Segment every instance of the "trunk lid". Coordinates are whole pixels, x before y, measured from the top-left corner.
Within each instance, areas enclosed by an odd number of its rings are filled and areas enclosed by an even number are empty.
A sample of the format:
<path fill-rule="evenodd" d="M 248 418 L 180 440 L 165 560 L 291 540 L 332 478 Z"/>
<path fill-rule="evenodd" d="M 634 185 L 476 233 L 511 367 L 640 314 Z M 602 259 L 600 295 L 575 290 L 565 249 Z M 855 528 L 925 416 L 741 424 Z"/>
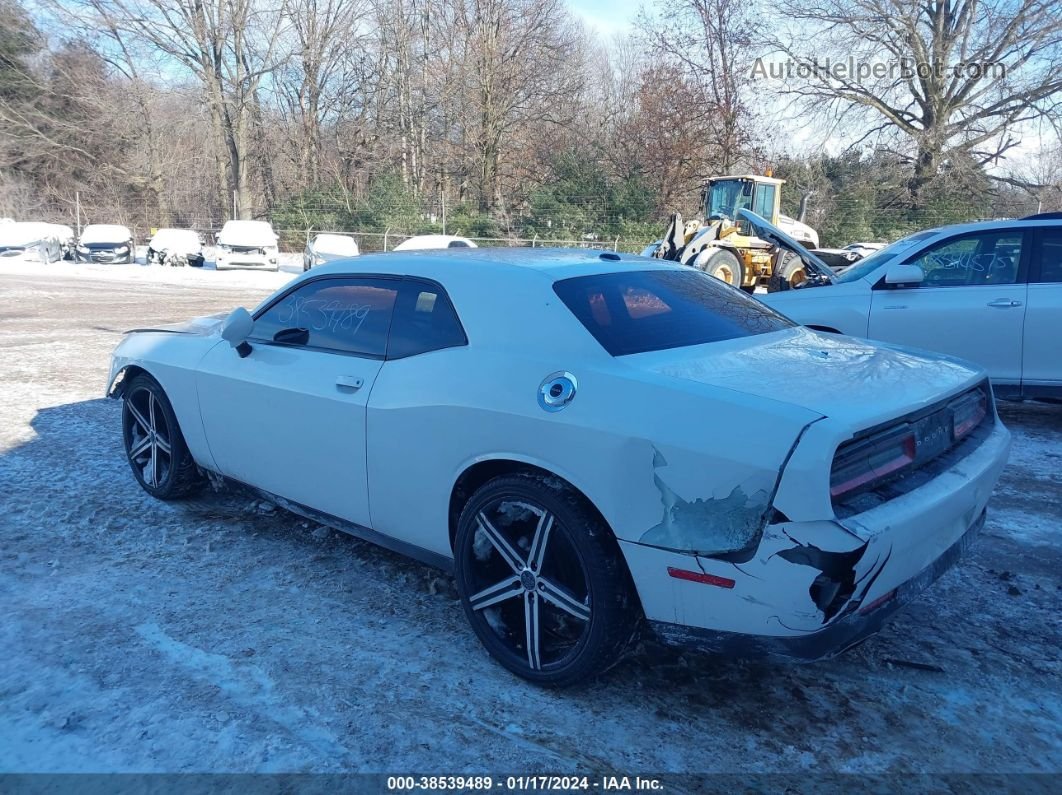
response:
<path fill-rule="evenodd" d="M 714 386 L 795 405 L 848 423 L 854 430 L 869 427 L 935 403 L 979 383 L 985 376 L 979 368 L 947 356 L 818 332 L 800 327 L 761 335 L 622 357 L 626 363 L 659 376 Z"/>

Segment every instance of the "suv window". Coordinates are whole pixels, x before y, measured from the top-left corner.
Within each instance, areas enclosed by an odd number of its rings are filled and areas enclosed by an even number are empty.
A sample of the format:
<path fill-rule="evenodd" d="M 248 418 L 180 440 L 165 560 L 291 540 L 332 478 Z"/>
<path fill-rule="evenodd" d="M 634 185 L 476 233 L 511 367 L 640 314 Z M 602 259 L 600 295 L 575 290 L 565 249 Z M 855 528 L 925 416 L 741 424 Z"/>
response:
<path fill-rule="evenodd" d="M 445 291 L 440 287 L 431 283 L 407 278 L 402 284 L 391 325 L 387 359 L 403 358 L 431 351 L 466 345 L 467 339 L 456 313 Z"/>
<path fill-rule="evenodd" d="M 1019 230 L 1004 230 L 993 232 L 981 232 L 952 238 L 922 254 L 908 263 L 921 267 L 925 274 L 924 287 L 970 286 L 1010 284 L 1016 283 L 1021 256 L 1023 233 Z"/>
<path fill-rule="evenodd" d="M 351 278 L 324 278 L 309 282 L 280 299 L 256 318 L 251 337 L 258 340 L 381 358 L 385 355 L 393 310 L 402 281 L 397 279 Z"/>
<path fill-rule="evenodd" d="M 616 356 L 680 347 L 771 332 L 794 326 L 792 322 L 742 292 L 707 274 L 690 268 L 682 270 L 630 271 L 590 275 L 562 280 L 554 283 L 554 290 L 568 308 L 611 355 Z"/>
<path fill-rule="evenodd" d="M 1039 276 L 1035 278 L 1037 283 L 1062 283 L 1062 228 L 1056 227 L 1044 228 L 1041 235 L 1040 262 Z"/>

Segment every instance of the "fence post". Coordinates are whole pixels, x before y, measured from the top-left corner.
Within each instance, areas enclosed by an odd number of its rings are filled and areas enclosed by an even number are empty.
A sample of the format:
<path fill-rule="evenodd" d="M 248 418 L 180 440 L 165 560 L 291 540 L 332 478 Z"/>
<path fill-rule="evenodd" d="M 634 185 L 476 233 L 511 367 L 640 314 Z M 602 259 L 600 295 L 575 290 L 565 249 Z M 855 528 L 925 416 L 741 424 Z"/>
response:
<path fill-rule="evenodd" d="M 537 241 L 537 231 L 532 241 L 532 248 L 536 247 Z"/>
<path fill-rule="evenodd" d="M 385 229 L 383 244 L 383 251 L 387 253 L 388 235 L 389 237 L 390 226 Z"/>
<path fill-rule="evenodd" d="M 618 242 L 619 238 L 617 237 L 614 243 L 614 251 L 618 252 Z"/>

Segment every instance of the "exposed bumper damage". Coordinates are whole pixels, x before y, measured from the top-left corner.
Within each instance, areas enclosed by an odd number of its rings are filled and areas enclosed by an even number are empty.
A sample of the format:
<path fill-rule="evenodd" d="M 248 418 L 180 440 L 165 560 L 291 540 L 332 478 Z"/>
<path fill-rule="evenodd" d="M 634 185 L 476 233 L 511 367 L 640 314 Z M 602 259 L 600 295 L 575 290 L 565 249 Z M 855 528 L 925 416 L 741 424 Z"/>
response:
<path fill-rule="evenodd" d="M 722 632 L 659 621 L 650 621 L 651 629 L 666 643 L 698 651 L 747 657 L 801 661 L 812 661 L 836 655 L 856 645 L 880 630 L 894 613 L 921 593 L 960 559 L 985 524 L 984 512 L 961 537 L 927 568 L 883 597 L 863 605 L 863 599 L 854 599 L 856 583 L 846 600 L 843 614 L 822 630 L 790 636 L 759 636 L 733 632 Z M 837 590 L 838 574 L 847 583 L 849 574 L 855 574 L 853 570 L 829 574 L 823 572 L 811 586 L 814 591 L 821 577 L 827 591 Z M 873 583 L 868 583 L 861 590 L 865 594 Z"/>
<path fill-rule="evenodd" d="M 972 453 L 949 463 L 948 468 L 907 492 L 860 513 L 838 518 L 826 502 L 796 498 L 813 492 L 828 495 L 827 483 L 810 485 L 801 458 L 813 458 L 802 444 L 783 474 L 777 490 L 762 505 L 742 495 L 708 501 L 718 508 L 726 507 L 723 536 L 745 527 L 746 508 L 769 510 L 769 522 L 754 539 L 754 548 L 733 553 L 682 552 L 649 544 L 666 530 L 663 523 L 647 532 L 639 542 L 621 541 L 649 623 L 665 641 L 708 650 L 808 660 L 836 654 L 878 630 L 898 607 L 913 598 L 956 562 L 983 524 L 986 504 L 1009 452 L 1010 433 L 997 422 Z M 710 511 L 702 504 L 692 515 L 711 522 Z M 690 500 L 671 499 L 676 508 L 690 508 Z M 805 436 L 814 436 L 816 423 Z M 804 516 L 830 517 L 801 520 Z"/>

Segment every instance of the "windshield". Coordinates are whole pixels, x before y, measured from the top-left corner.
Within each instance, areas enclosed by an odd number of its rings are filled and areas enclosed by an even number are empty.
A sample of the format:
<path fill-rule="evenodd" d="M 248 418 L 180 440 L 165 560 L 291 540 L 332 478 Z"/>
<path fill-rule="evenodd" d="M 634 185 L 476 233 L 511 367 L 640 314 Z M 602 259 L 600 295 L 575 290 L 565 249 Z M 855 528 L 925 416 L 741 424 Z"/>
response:
<path fill-rule="evenodd" d="M 228 245 L 262 247 L 271 247 L 277 245 L 277 236 L 268 222 L 236 220 L 226 222 L 218 237 L 218 243 L 222 245 Z"/>
<path fill-rule="evenodd" d="M 317 236 L 312 246 L 316 251 L 337 254 L 357 255 L 359 253 L 357 244 L 352 237 L 342 235 L 322 234 Z"/>
<path fill-rule="evenodd" d="M 909 250 L 916 244 L 937 235 L 940 230 L 932 229 L 902 238 L 860 260 L 835 278 L 836 283 L 847 283 L 856 281 L 865 277 L 882 265 L 895 259 Z"/>
<path fill-rule="evenodd" d="M 740 291 L 709 275 L 695 269 L 615 272 L 570 278 L 554 283 L 554 290 L 568 308 L 610 355 L 619 356 L 694 345 L 767 333 L 791 327 L 792 322 Z"/>
<path fill-rule="evenodd" d="M 738 209 L 751 209 L 753 198 L 753 183 L 748 180 L 735 179 L 715 181 L 710 184 L 706 205 L 706 218 L 718 218 L 722 215 L 734 220 Z"/>
<path fill-rule="evenodd" d="M 82 232 L 80 240 L 81 244 L 103 243 L 108 244 L 114 243 L 119 244 L 127 243 L 132 237 L 130 230 L 123 225 L 87 225 Z"/>

